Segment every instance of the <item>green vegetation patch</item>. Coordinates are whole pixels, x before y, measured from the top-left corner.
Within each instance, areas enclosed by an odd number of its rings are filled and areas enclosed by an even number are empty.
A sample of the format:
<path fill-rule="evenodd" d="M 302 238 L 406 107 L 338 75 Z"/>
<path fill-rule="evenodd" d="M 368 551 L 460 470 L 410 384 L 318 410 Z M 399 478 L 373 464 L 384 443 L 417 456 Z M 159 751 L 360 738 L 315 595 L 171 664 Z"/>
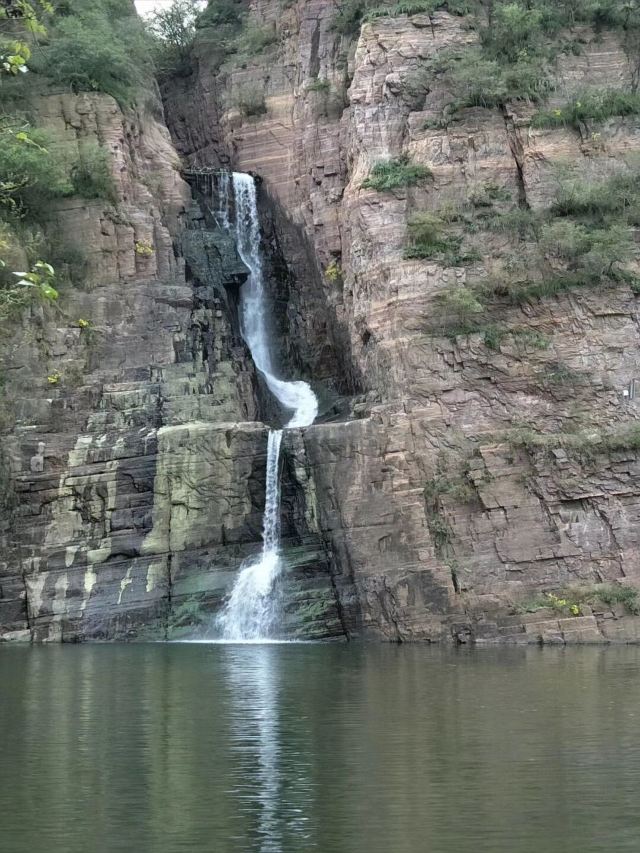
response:
<path fill-rule="evenodd" d="M 475 3 L 470 0 L 412 0 L 407 2 L 393 2 L 389 5 L 379 4 L 368 10 L 363 16 L 363 21 L 370 21 L 385 17 L 398 17 L 403 15 L 432 14 L 439 9 L 445 10 L 452 14 L 463 16 L 471 13 L 476 7 Z"/>
<path fill-rule="evenodd" d="M 74 195 L 75 194 L 87 199 L 101 198 L 115 204 L 118 200 L 111 167 L 111 159 L 108 151 L 96 143 L 80 144 L 78 157 L 71 169 L 71 177 Z"/>
<path fill-rule="evenodd" d="M 257 117 L 267 113 L 267 107 L 265 94 L 263 90 L 255 87 L 246 86 L 238 90 L 233 100 L 233 105 L 246 117 Z"/>
<path fill-rule="evenodd" d="M 152 87 L 152 65 L 150 43 L 140 19 L 129 0 L 62 0 L 56 6 L 56 14 L 49 19 L 47 42 L 39 46 L 32 59 L 32 68 L 44 77 L 73 91 L 97 91 L 112 95 L 123 106 L 132 105 L 141 91 Z"/>
<path fill-rule="evenodd" d="M 68 154 L 61 145 L 56 143 L 52 135 L 41 129 L 32 127 L 21 116 L 5 116 L 0 119 L 0 206 L 5 212 L 20 215 L 41 210 L 54 198 L 71 195 L 73 188 L 69 172 L 70 164 Z"/>
<path fill-rule="evenodd" d="M 232 65 L 246 65 L 256 56 L 260 55 L 279 42 L 277 26 L 251 21 L 248 12 L 248 4 L 234 0 L 218 0 L 210 5 L 199 15 L 195 23 L 196 35 L 194 43 L 197 54 L 206 58 L 207 63 L 218 66 L 226 62 Z"/>
<path fill-rule="evenodd" d="M 333 28 L 342 34 L 350 36 L 357 34 L 362 23 L 385 17 L 396 17 L 404 15 L 431 14 L 439 9 L 445 10 L 452 14 L 459 15 L 465 15 L 471 13 L 477 6 L 475 0 L 405 0 L 405 2 L 392 2 L 382 3 L 378 0 L 341 0 L 333 22 Z"/>
<path fill-rule="evenodd" d="M 431 170 L 426 166 L 412 163 L 406 158 L 397 158 L 380 161 L 374 164 L 368 178 L 361 184 L 364 189 L 373 189 L 379 191 L 389 191 L 397 188 L 413 186 L 422 182 L 431 177 Z"/>
<path fill-rule="evenodd" d="M 487 282 L 484 288 L 485 292 L 508 297 L 514 304 L 556 295 L 573 289 L 585 287 L 609 287 L 624 283 L 634 288 L 638 287 L 637 279 L 629 264 L 638 256 L 634 230 L 640 222 L 640 172 L 626 171 L 604 179 L 589 180 L 567 176 L 560 179 L 555 199 L 547 210 L 537 211 L 521 208 L 503 212 L 493 212 L 483 221 L 490 230 L 509 232 L 518 237 L 518 250 L 512 257 L 506 256 L 504 273 Z"/>
<path fill-rule="evenodd" d="M 521 100 L 537 103 L 544 101 L 553 89 L 554 65 L 559 54 L 566 51 L 579 52 L 581 48 L 578 38 L 567 39 L 566 30 L 578 24 L 585 24 L 599 30 L 607 27 L 619 30 L 627 53 L 637 63 L 640 58 L 640 6 L 620 0 L 595 0 L 588 2 L 553 3 L 549 0 L 496 0 L 490 4 L 481 4 L 475 8 L 489 10 L 476 16 L 475 25 L 480 37 L 480 45 L 462 50 L 445 51 L 430 64 L 432 72 L 445 74 L 454 94 L 454 101 L 450 108 L 451 112 L 468 107 L 501 108 L 508 102 Z M 540 112 L 535 120 L 537 126 L 554 126 L 575 123 L 586 118 L 603 119 L 611 115 L 628 115 L 637 113 L 636 98 L 630 93 L 591 93 L 575 100 L 564 109 Z"/>
<path fill-rule="evenodd" d="M 147 20 L 146 28 L 151 40 L 157 72 L 161 75 L 188 73 L 192 68 L 191 53 L 196 33 L 196 27 L 201 11 L 200 4 L 195 0 L 174 0 L 168 8 L 157 9 Z"/>
<path fill-rule="evenodd" d="M 444 223 L 436 214 L 428 213 L 418 213 L 409 219 L 407 228 L 409 237 L 409 245 L 405 251 L 405 258 L 428 258 L 448 252 L 452 248 L 459 249 L 461 239 L 448 237 L 444 233 Z"/>
<path fill-rule="evenodd" d="M 590 90 L 577 95 L 563 107 L 536 113 L 531 120 L 531 126 L 535 128 L 579 127 L 580 123 L 591 121 L 603 122 L 610 118 L 640 114 L 640 95 L 633 92 L 609 90 Z"/>
<path fill-rule="evenodd" d="M 532 613 L 545 609 L 549 609 L 562 616 L 582 616 L 584 604 L 597 607 L 604 605 L 611 607 L 620 604 L 631 614 L 640 616 L 639 590 L 634 587 L 610 583 L 581 587 L 573 587 L 557 592 L 544 592 L 522 602 L 515 607 L 515 612 L 523 614 Z"/>
<path fill-rule="evenodd" d="M 563 449 L 588 458 L 592 458 L 599 453 L 608 453 L 622 451 L 635 451 L 640 450 L 640 423 L 633 423 L 619 426 L 614 430 L 586 430 L 574 432 L 541 433 L 529 428 L 522 428 L 511 430 L 506 435 L 507 441 L 514 446 L 523 448 L 529 451 Z"/>
<path fill-rule="evenodd" d="M 617 219 L 631 226 L 640 225 L 640 172 L 626 171 L 607 178 L 587 181 L 581 178 L 566 178 L 562 181 L 550 210 L 552 215 L 563 217 L 574 217 L 582 221 L 603 224 Z"/>
<path fill-rule="evenodd" d="M 66 142 L 61 142 L 43 129 L 32 127 L 21 116 L 4 116 L 0 122 L 0 319 L 5 319 L 23 307 L 32 298 L 56 299 L 58 294 L 53 284 L 55 278 L 81 279 L 86 268 L 86 259 L 79 261 L 81 250 L 69 249 L 58 239 L 53 241 L 46 238 L 46 228 L 57 199 L 77 195 L 92 199 L 99 198 L 115 203 L 117 199 L 108 152 L 95 144 L 85 143 L 77 150 Z M 63 264 L 62 275 L 55 268 L 59 260 Z"/>
<path fill-rule="evenodd" d="M 42 220 L 48 216 L 51 200 L 76 194 L 88 198 L 101 198 L 115 202 L 115 188 L 111 171 L 109 152 L 95 143 L 82 144 L 77 153 L 71 146 L 56 139 L 54 135 L 41 128 L 33 127 L 19 116 L 3 116 L 0 120 L 0 215 L 17 217 L 31 221 Z"/>

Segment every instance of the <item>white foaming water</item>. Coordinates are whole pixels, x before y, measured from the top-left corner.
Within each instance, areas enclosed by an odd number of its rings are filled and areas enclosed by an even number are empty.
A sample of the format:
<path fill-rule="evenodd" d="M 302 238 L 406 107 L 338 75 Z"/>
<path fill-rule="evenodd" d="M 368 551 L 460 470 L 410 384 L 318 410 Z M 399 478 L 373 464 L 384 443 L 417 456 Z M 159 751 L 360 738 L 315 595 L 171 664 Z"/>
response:
<path fill-rule="evenodd" d="M 276 377 L 273 369 L 267 329 L 267 303 L 264 290 L 264 279 L 260 246 L 260 226 L 258 214 L 255 181 L 249 174 L 233 173 L 232 178 L 236 212 L 236 235 L 239 254 L 251 273 L 241 290 L 242 318 L 242 332 L 256 366 L 263 376 L 269 389 L 284 408 L 293 413 L 285 427 L 297 427 L 308 426 L 314 421 L 318 411 L 317 398 L 308 384 L 302 381 L 287 382 Z"/>
<path fill-rule="evenodd" d="M 284 409 L 292 413 L 286 428 L 307 426 L 313 423 L 318 411 L 317 398 L 308 384 L 302 381 L 286 382 L 274 374 L 268 336 L 267 310 L 260 242 L 260 229 L 255 182 L 249 174 L 233 173 L 232 180 L 236 217 L 236 237 L 239 254 L 250 271 L 249 279 L 241 288 L 242 334 L 251 352 L 254 363 L 264 378 L 268 388 Z M 259 559 L 242 568 L 224 610 L 217 620 L 224 639 L 239 641 L 269 639 L 274 626 L 277 603 L 274 596 L 274 586 L 281 569 L 279 550 L 280 540 L 280 490 L 279 465 L 282 430 L 269 432 L 267 455 L 265 509 L 263 521 L 263 549 Z M 228 193 L 228 179 L 222 178 L 220 188 L 222 198 Z M 229 213 L 223 221 L 229 223 Z"/>

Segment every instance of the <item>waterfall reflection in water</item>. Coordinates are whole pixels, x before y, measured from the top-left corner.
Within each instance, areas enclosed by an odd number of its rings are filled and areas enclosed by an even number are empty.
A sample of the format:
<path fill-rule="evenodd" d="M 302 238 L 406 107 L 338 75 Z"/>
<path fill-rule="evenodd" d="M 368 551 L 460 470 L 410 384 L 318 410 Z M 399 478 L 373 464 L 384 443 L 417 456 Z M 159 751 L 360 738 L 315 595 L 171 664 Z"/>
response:
<path fill-rule="evenodd" d="M 260 853 L 279 853 L 288 848 L 286 839 L 297 838 L 302 842 L 309 837 L 311 804 L 313 795 L 311 780 L 311 766 L 307 755 L 288 752 L 286 766 L 283 761 L 282 726 L 279 713 L 282 687 L 281 661 L 278 646 L 262 645 L 246 650 L 241 648 L 231 651 L 225 659 L 226 682 L 229 687 L 233 706 L 243 711 L 233 717 L 229 749 L 238 761 L 239 783 L 233 792 L 240 802 L 246 802 L 250 814 L 255 815 L 258 806 L 256 831 Z"/>

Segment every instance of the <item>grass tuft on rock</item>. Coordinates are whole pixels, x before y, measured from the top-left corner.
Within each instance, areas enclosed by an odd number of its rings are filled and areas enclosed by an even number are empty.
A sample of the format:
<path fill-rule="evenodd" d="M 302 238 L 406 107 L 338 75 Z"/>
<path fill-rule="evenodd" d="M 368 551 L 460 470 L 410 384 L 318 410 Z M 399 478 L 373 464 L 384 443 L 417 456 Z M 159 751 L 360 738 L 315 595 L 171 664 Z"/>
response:
<path fill-rule="evenodd" d="M 531 120 L 531 127 L 536 128 L 548 128 L 569 127 L 578 128 L 581 123 L 589 121 L 603 122 L 613 117 L 621 117 L 640 114 L 640 94 L 632 92 L 609 89 L 599 90 L 594 89 L 580 94 L 576 96 L 562 107 L 536 113 Z"/>
<path fill-rule="evenodd" d="M 407 158 L 394 158 L 376 162 L 372 168 L 369 176 L 362 184 L 362 188 L 380 191 L 387 191 L 399 188 L 413 186 L 422 182 L 431 177 L 432 173 L 430 169 L 424 165 L 411 163 Z"/>

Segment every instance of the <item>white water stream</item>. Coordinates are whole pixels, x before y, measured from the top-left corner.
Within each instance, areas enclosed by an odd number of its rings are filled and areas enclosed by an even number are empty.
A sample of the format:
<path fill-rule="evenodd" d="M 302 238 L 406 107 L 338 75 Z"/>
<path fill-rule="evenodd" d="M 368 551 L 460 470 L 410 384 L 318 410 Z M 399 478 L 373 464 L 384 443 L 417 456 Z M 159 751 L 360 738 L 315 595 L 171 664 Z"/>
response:
<path fill-rule="evenodd" d="M 249 174 L 233 173 L 231 177 L 235 210 L 235 230 L 238 249 L 241 258 L 251 273 L 241 289 L 241 330 L 255 364 L 275 398 L 292 415 L 284 428 L 308 426 L 313 423 L 318 411 L 317 398 L 308 384 L 302 381 L 285 381 L 275 376 L 270 350 L 267 319 L 268 305 L 265 294 L 256 188 L 254 179 Z M 228 601 L 217 621 L 224 640 L 253 641 L 268 640 L 272 634 L 276 613 L 274 586 L 281 569 L 280 550 L 280 484 L 279 467 L 282 430 L 271 430 L 268 438 L 265 505 L 263 524 L 263 546 L 261 556 L 241 569 Z M 231 228 L 229 189 L 229 178 L 223 175 L 219 185 L 220 194 L 219 219 L 224 226 Z"/>

